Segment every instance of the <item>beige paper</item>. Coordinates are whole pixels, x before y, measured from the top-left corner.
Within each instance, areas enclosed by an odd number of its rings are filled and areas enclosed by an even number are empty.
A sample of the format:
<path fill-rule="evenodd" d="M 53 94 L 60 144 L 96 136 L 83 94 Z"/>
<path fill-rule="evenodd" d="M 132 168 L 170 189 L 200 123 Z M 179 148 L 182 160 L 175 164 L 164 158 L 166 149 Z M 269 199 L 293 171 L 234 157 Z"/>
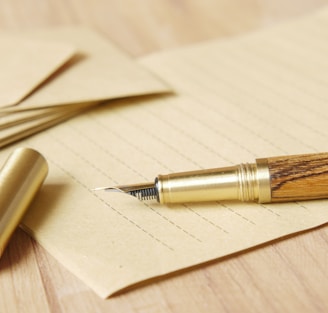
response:
<path fill-rule="evenodd" d="M 23 37 L 44 42 L 55 41 L 72 44 L 77 47 L 77 55 L 59 72 L 34 93 L 22 101 L 16 109 L 57 105 L 99 101 L 123 97 L 151 93 L 168 92 L 169 88 L 143 68 L 139 66 L 109 42 L 96 33 L 86 28 L 78 27 L 73 27 L 69 28 L 57 28 L 31 32 Z"/>
<path fill-rule="evenodd" d="M 68 43 L 55 43 L 50 41 L 44 42 L 23 39 L 13 35 L 9 35 L 5 33 L 0 33 L 0 107 L 12 105 L 16 104 L 33 91 L 37 87 L 48 77 L 53 73 L 74 55 L 74 46 Z"/>
<path fill-rule="evenodd" d="M 83 104 L 71 106 L 70 105 L 62 106 L 48 107 L 30 110 L 25 110 L 9 112 L 6 109 L 6 112 L 0 112 L 0 131 L 9 129 L 9 128 L 26 123 L 26 122 L 35 121 L 51 115 L 63 112 L 72 111 L 88 106 L 96 105 L 98 103 L 83 103 Z M 3 136 L 2 132 L 0 134 L 0 140 Z"/>
<path fill-rule="evenodd" d="M 66 47 L 68 43 L 77 47 L 77 54 L 63 67 L 42 84 L 36 91 L 27 97 L 16 106 L 0 108 L 0 147 L 4 146 L 55 125 L 78 113 L 81 106 L 99 103 L 104 100 L 120 97 L 127 97 L 145 94 L 150 94 L 169 91 L 168 87 L 162 82 L 129 58 L 111 44 L 89 29 L 79 28 L 60 28 L 30 33 L 14 37 L 2 35 L 7 38 L 5 51 L 2 55 L 9 55 L 10 50 L 20 50 L 19 55 L 14 55 L 13 60 L 17 59 L 20 54 L 27 52 L 25 57 L 20 57 L 20 63 L 10 62 L 3 69 L 3 79 L 14 71 L 15 81 L 19 82 L 22 75 L 22 85 L 25 81 L 30 84 L 34 83 L 33 78 L 44 65 L 51 60 L 50 56 L 58 54 L 52 41 L 65 43 L 58 44 L 59 47 Z M 19 90 L 14 82 L 10 80 L 7 94 L 11 91 L 9 95 L 22 98 Z M 49 46 L 48 50 L 42 49 L 37 55 L 36 46 L 27 41 L 26 37 L 40 43 L 41 48 Z M 27 61 L 38 59 L 40 65 L 32 64 L 24 65 Z M 29 76 L 29 70 L 33 75 Z M 61 111 L 69 109 L 69 112 Z M 53 47 L 53 52 L 49 49 Z"/>
<path fill-rule="evenodd" d="M 84 103 L 83 105 L 81 104 L 74 106 L 61 106 L 56 108 L 52 108 L 35 110 L 31 111 L 19 112 L 20 114 L 25 113 L 20 119 L 11 119 L 12 115 L 1 124 L 0 122 L 0 148 L 4 147 L 15 142 L 28 137 L 56 125 L 82 113 L 89 109 L 99 104 L 97 103 Z M 29 114 L 34 112 L 34 115 Z M 41 111 L 38 115 L 38 111 Z"/>
<path fill-rule="evenodd" d="M 50 173 L 45 185 L 24 221 L 24 228 L 61 262 L 101 296 L 105 297 L 138 282 L 236 252 L 296 232 L 323 224 L 328 221 L 327 200 L 283 204 L 219 203 L 184 205 L 168 207 L 149 202 L 142 202 L 132 197 L 121 194 L 91 191 L 93 187 L 149 181 L 160 173 L 224 166 L 244 162 L 253 162 L 255 158 L 286 154 L 328 151 L 327 108 L 327 59 L 328 11 L 324 10 L 321 14 L 274 29 L 225 42 L 213 42 L 145 59 L 143 63 L 175 87 L 180 95 L 160 98 L 145 98 L 138 101 L 117 101 L 115 106 L 100 108 L 38 135 L 25 143 L 43 153 L 50 164 Z M 10 149 L 4 149 L 0 155 L 1 161 Z"/>

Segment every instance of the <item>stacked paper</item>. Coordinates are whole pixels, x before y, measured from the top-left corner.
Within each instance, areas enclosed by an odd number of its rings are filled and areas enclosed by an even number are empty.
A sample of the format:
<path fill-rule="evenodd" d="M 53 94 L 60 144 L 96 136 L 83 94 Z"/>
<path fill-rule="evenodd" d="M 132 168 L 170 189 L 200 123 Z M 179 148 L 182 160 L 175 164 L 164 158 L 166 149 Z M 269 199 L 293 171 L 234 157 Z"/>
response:
<path fill-rule="evenodd" d="M 131 60 L 109 42 L 90 30 L 82 28 L 62 28 L 25 34 L 23 35 L 0 33 L 0 147 L 4 146 L 54 125 L 96 105 L 112 99 L 168 91 L 167 87 L 141 67 Z"/>

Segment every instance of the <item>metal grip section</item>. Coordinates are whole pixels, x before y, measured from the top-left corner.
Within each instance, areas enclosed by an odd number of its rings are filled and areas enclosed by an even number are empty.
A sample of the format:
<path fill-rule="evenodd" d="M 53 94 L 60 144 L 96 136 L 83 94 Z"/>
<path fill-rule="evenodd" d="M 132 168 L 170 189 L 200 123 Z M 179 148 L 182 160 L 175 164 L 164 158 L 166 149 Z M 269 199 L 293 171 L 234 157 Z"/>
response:
<path fill-rule="evenodd" d="M 214 169 L 177 173 L 165 175 L 159 175 L 156 186 L 158 190 L 158 199 L 160 203 L 186 203 L 191 202 L 214 201 L 231 200 L 252 201 L 269 202 L 270 191 L 265 188 L 270 188 L 269 179 L 269 172 L 257 164 L 241 164 L 234 166 Z M 263 190 L 265 195 L 263 198 Z"/>

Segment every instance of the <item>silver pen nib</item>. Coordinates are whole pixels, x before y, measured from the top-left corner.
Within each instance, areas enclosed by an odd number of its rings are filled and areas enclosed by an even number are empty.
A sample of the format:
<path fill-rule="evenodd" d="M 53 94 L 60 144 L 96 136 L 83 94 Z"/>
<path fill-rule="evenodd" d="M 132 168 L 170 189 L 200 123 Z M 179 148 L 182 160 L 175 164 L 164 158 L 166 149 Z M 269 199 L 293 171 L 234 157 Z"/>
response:
<path fill-rule="evenodd" d="M 111 192 L 122 192 L 133 196 L 139 199 L 140 200 L 147 200 L 158 199 L 158 191 L 155 183 L 144 183 L 142 184 L 130 185 L 126 185 L 111 187 L 101 187 L 92 189 L 95 191 L 102 190 L 103 190 Z"/>

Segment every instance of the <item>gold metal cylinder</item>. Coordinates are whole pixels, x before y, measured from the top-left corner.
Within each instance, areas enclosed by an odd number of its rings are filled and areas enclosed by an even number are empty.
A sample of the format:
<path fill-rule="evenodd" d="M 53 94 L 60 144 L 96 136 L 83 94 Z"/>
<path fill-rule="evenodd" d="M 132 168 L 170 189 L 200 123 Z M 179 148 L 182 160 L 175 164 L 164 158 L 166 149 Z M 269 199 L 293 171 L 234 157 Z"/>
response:
<path fill-rule="evenodd" d="M 33 149 L 25 148 L 18 148 L 10 155 L 0 172 L 0 256 L 1 256 L 12 234 L 20 222 L 23 216 L 43 182 L 48 172 L 48 166 L 46 161 L 42 155 Z"/>
<path fill-rule="evenodd" d="M 264 159 L 262 159 L 253 164 L 242 164 L 229 167 L 188 172 L 177 173 L 165 175 L 159 175 L 156 184 L 158 191 L 158 199 L 160 203 L 181 203 L 211 201 L 236 200 L 247 201 L 270 202 L 271 198 L 270 181 L 270 175 Z"/>

